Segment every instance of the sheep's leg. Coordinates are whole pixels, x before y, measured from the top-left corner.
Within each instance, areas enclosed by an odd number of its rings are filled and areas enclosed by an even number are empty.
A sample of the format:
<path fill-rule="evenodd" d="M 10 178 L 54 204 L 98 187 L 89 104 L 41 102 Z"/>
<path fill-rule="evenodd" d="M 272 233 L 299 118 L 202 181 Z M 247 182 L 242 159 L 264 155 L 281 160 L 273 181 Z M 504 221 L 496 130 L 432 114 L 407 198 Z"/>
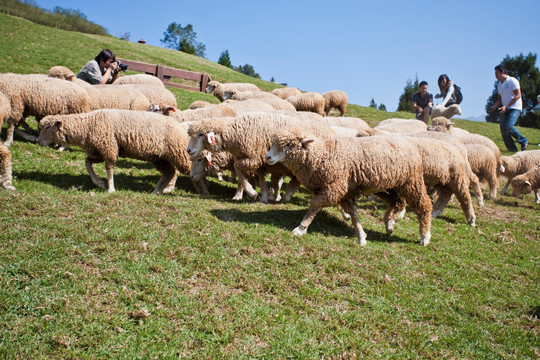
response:
<path fill-rule="evenodd" d="M 448 187 L 444 186 L 437 186 L 436 191 L 437 189 L 437 199 L 434 204 L 433 206 L 432 217 L 434 218 L 441 214 L 446 206 L 450 200 L 452 196 L 452 192 Z"/>
<path fill-rule="evenodd" d="M 108 193 L 113 193 L 115 192 L 114 181 L 113 172 L 115 164 L 113 161 L 109 160 L 105 160 L 105 165 L 107 177 L 107 181 Z"/>
<path fill-rule="evenodd" d="M 376 193 L 375 195 L 385 202 L 387 205 L 387 209 L 384 215 L 383 220 L 385 224 L 386 231 L 388 235 L 392 234 L 394 230 L 394 225 L 397 218 L 403 218 L 405 211 L 406 207 L 406 203 L 403 198 L 397 195 L 394 190 L 390 189 L 389 191 Z"/>
<path fill-rule="evenodd" d="M 292 235 L 296 235 L 298 236 L 306 234 L 308 228 L 314 218 L 317 214 L 322 208 L 323 207 L 319 205 L 315 205 L 314 198 L 312 198 L 310 206 L 299 226 L 298 226 L 292 231 Z"/>
<path fill-rule="evenodd" d="M 98 177 L 94 171 L 93 166 L 94 163 L 98 163 L 102 161 L 103 160 L 98 160 L 90 158 L 87 157 L 85 161 L 85 165 L 93 183 L 100 188 L 105 189 L 105 184 L 103 180 Z"/>
<path fill-rule="evenodd" d="M 357 209 L 354 203 L 354 199 L 348 198 L 350 199 L 345 199 L 341 201 L 338 205 L 338 207 L 341 207 L 343 211 L 347 212 L 349 214 L 358 239 L 358 241 L 361 246 L 366 246 L 367 242 L 366 238 L 367 236 L 363 229 L 359 220 Z"/>
<path fill-rule="evenodd" d="M 300 183 L 295 177 L 292 177 L 287 185 L 286 190 L 284 197 L 284 202 L 289 202 L 291 199 L 294 193 L 297 191 L 301 184 Z"/>
<path fill-rule="evenodd" d="M 165 193 L 169 193 L 173 191 L 177 179 L 178 173 L 174 167 L 168 162 L 164 160 L 160 160 L 153 163 L 156 168 L 162 175 L 157 183 L 156 187 L 152 193 L 160 194 Z"/>
<path fill-rule="evenodd" d="M 535 192 L 535 202 L 536 204 L 540 204 L 540 196 L 539 189 L 537 189 L 533 192 Z"/>
<path fill-rule="evenodd" d="M 457 185 L 452 186 L 452 191 L 455 195 L 458 200 L 468 222 L 471 226 L 475 226 L 475 220 L 476 218 L 470 195 L 467 184 L 464 182 L 460 183 L 454 183 Z"/>
<path fill-rule="evenodd" d="M 273 186 L 273 194 L 269 194 L 268 200 L 278 202 L 281 200 L 281 195 L 280 191 L 284 180 L 284 176 L 281 174 L 272 174 L 271 177 L 271 182 Z"/>
<path fill-rule="evenodd" d="M 233 200 L 242 200 L 244 189 L 250 198 L 255 199 L 258 195 L 253 186 L 249 183 L 248 179 L 244 170 L 244 160 L 237 160 L 234 164 L 235 171 L 238 178 L 238 185 L 236 193 L 233 198 Z"/>
<path fill-rule="evenodd" d="M 487 181 L 490 189 L 489 198 L 493 201 L 496 197 L 498 192 L 499 184 L 498 177 L 497 179 L 496 173 L 492 173 L 488 175 Z"/>
<path fill-rule="evenodd" d="M 412 181 L 406 184 L 397 191 L 398 195 L 406 200 L 408 204 L 412 207 L 417 217 L 419 224 L 419 230 L 421 237 L 421 245 L 425 246 L 428 245 L 431 237 L 430 229 L 431 225 L 431 214 L 433 207 L 430 199 L 426 191 L 425 186 L 422 180 L 415 181 Z"/>
<path fill-rule="evenodd" d="M 473 192 L 475 195 L 479 206 L 483 206 L 484 205 L 483 198 L 483 192 L 480 185 L 480 182 L 477 176 L 471 171 L 470 180 L 470 185 L 472 188 Z"/>
<path fill-rule="evenodd" d="M 37 142 L 37 137 L 34 135 L 29 134 L 24 132 L 19 129 L 15 128 L 14 131 L 16 134 L 22 138 L 27 141 L 33 142 Z"/>
<path fill-rule="evenodd" d="M 503 195 L 505 194 L 507 190 L 510 185 L 511 181 L 514 178 L 512 177 L 513 178 L 508 178 L 508 180 L 504 187 L 503 188 L 501 192 L 502 196 Z"/>
<path fill-rule="evenodd" d="M 0 184 L 7 190 L 12 191 L 16 190 L 12 183 L 12 167 L 11 154 L 6 147 L 0 145 Z"/>
<path fill-rule="evenodd" d="M 265 178 L 265 174 L 263 171 L 259 170 L 255 173 L 259 181 L 260 190 L 261 192 L 261 202 L 266 204 L 268 202 L 269 192 L 266 182 Z"/>
<path fill-rule="evenodd" d="M 208 182 L 206 178 L 204 177 L 203 176 L 200 180 L 196 181 L 192 180 L 192 182 L 198 194 L 202 195 L 206 195 L 208 192 Z"/>
<path fill-rule="evenodd" d="M 337 204 L 336 207 L 343 217 L 345 221 L 349 221 L 351 218 L 350 214 L 345 211 L 343 207 L 339 204 Z"/>

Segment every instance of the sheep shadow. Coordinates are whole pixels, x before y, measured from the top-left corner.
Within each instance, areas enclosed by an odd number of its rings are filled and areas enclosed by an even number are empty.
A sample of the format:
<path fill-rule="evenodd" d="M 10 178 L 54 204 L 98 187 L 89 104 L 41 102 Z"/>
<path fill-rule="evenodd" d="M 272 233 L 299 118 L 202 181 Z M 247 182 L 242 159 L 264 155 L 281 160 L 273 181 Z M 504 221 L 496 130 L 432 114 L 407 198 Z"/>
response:
<path fill-rule="evenodd" d="M 19 180 L 28 180 L 42 183 L 52 185 L 64 190 L 75 189 L 88 192 L 93 191 L 107 191 L 96 186 L 91 180 L 88 174 L 73 175 L 71 174 L 55 174 L 33 171 L 28 172 L 22 171 L 12 173 Z M 159 174 L 153 174 L 133 176 L 126 174 L 115 174 L 114 177 L 115 190 L 123 190 L 146 193 L 150 193 L 154 190 L 159 178 Z M 176 189 L 182 189 L 196 193 L 195 189 L 189 177 L 181 175 L 177 178 Z"/>
<path fill-rule="evenodd" d="M 307 209 L 301 209 L 295 210 L 270 208 L 270 209 L 259 211 L 243 211 L 236 209 L 216 209 L 210 210 L 211 214 L 221 221 L 228 222 L 240 222 L 248 224 L 256 223 L 261 224 L 270 225 L 280 229 L 288 229 L 291 231 L 299 225 Z M 356 238 L 354 231 L 350 223 L 346 223 L 343 219 L 338 218 L 324 211 L 320 211 L 308 229 L 308 233 L 326 234 L 337 237 L 343 237 Z M 367 235 L 368 241 L 397 242 L 410 243 L 412 239 L 404 239 L 394 234 L 390 236 L 387 234 L 363 228 Z"/>

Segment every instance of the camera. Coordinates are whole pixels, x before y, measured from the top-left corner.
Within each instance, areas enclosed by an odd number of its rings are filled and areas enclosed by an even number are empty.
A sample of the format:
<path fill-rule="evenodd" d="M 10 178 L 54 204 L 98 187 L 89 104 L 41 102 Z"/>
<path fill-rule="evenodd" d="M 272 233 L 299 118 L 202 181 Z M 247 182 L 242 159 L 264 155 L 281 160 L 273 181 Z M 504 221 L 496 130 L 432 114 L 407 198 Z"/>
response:
<path fill-rule="evenodd" d="M 126 71 L 128 67 L 128 65 L 121 64 L 119 61 L 115 61 L 115 62 L 118 66 L 119 70 L 124 71 Z"/>

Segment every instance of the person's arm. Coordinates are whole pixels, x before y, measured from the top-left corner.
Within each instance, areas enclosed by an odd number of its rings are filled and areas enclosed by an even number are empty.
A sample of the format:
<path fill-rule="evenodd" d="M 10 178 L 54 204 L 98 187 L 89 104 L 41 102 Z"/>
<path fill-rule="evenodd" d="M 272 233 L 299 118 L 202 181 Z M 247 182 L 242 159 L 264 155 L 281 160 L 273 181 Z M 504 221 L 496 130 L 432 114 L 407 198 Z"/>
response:
<path fill-rule="evenodd" d="M 490 109 L 493 110 L 497 109 L 502 103 L 501 96 L 500 94 L 499 94 L 496 101 L 495 102 L 491 107 Z"/>
<path fill-rule="evenodd" d="M 521 93 L 520 88 L 516 88 L 518 89 L 514 89 L 513 92 L 514 96 L 507 105 L 503 105 L 500 109 L 499 107 L 500 113 L 502 113 L 506 112 L 506 110 L 518 100 L 521 98 Z"/>
<path fill-rule="evenodd" d="M 453 84 L 449 86 L 447 93 L 441 104 L 443 106 L 445 106 L 447 102 L 451 99 L 452 94 L 454 93 L 454 88 Z"/>
<path fill-rule="evenodd" d="M 103 74 L 99 84 L 104 85 L 102 84 L 106 84 L 108 80 L 112 77 L 117 70 L 118 69 L 118 65 L 116 62 L 112 62 L 106 70 L 104 74 Z"/>

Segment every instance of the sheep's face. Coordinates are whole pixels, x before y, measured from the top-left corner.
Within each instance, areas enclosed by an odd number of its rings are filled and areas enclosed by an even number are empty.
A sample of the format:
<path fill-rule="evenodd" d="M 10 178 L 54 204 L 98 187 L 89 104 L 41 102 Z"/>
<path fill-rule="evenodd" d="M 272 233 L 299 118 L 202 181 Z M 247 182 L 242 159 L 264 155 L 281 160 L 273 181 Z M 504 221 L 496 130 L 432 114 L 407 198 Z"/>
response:
<path fill-rule="evenodd" d="M 211 150 L 216 148 L 216 137 L 213 131 L 207 131 L 209 132 L 201 131 L 195 131 L 190 136 L 190 142 L 189 140 L 187 151 L 190 156 L 198 155 L 203 149 Z"/>
<path fill-rule="evenodd" d="M 212 163 L 212 157 L 210 152 L 205 154 L 200 154 L 192 157 L 191 160 L 192 162 L 191 167 L 190 176 L 193 181 L 200 181 L 206 175 L 208 168 Z"/>
<path fill-rule="evenodd" d="M 265 159 L 266 157 L 266 162 L 271 165 L 274 165 L 285 160 L 287 148 L 281 148 L 278 144 L 274 144 L 267 153 Z"/>
<path fill-rule="evenodd" d="M 511 183 L 513 191 L 512 192 L 512 196 L 516 196 L 529 193 L 533 191 L 531 182 L 528 180 L 516 178 L 514 178 Z"/>
<path fill-rule="evenodd" d="M 208 83 L 205 90 L 206 93 L 210 93 L 214 91 L 214 90 L 217 86 L 217 83 L 213 81 L 212 81 Z"/>
<path fill-rule="evenodd" d="M 62 120 L 46 119 L 41 120 L 39 125 L 40 131 L 38 138 L 38 142 L 40 146 L 47 146 L 54 141 L 65 145 L 65 138 L 61 132 L 62 128 Z"/>
<path fill-rule="evenodd" d="M 290 153 L 295 152 L 295 153 L 306 149 L 308 144 L 310 144 L 314 140 L 306 138 L 283 138 L 281 139 L 276 139 L 272 142 L 272 146 L 266 155 L 266 162 L 271 165 L 274 165 L 279 162 L 285 162 L 285 161 Z"/>
<path fill-rule="evenodd" d="M 235 95 L 235 92 L 233 91 L 225 91 L 223 94 L 223 99 L 224 101 L 232 98 L 233 95 Z"/>

